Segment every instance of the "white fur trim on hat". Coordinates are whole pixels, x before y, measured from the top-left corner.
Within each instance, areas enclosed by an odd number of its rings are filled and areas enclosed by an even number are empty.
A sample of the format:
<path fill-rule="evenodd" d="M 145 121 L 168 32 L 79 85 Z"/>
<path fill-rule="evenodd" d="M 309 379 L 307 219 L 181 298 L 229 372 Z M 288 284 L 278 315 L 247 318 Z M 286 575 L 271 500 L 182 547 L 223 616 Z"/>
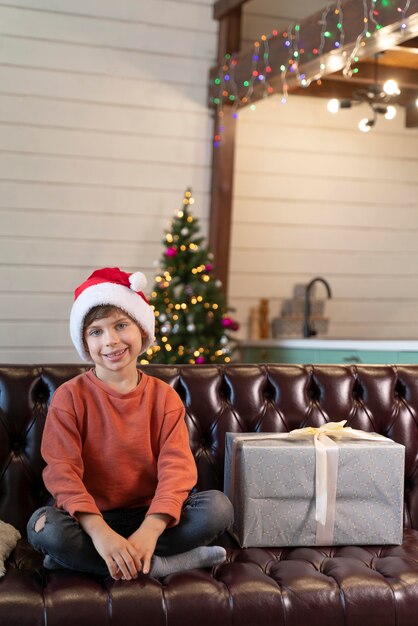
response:
<path fill-rule="evenodd" d="M 71 338 L 81 358 L 85 361 L 91 361 L 91 357 L 84 347 L 83 336 L 83 326 L 86 315 L 93 307 L 100 305 L 112 305 L 125 311 L 138 323 L 144 334 L 142 346 L 142 351 L 146 351 L 152 344 L 154 340 L 155 318 L 153 309 L 137 292 L 122 285 L 110 282 L 104 282 L 87 287 L 75 300 L 72 307 L 70 317 L 70 332 Z"/>

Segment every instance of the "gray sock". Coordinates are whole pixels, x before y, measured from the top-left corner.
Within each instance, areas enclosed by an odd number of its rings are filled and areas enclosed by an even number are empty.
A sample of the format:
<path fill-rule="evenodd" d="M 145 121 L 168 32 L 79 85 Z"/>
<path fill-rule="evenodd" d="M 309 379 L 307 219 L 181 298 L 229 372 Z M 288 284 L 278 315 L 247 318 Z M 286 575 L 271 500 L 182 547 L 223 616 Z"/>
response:
<path fill-rule="evenodd" d="M 226 557 L 226 550 L 220 546 L 202 546 L 183 553 L 166 557 L 162 557 L 154 556 L 150 572 L 150 575 L 154 577 L 162 577 L 176 572 L 199 568 L 207 568 L 222 563 Z"/>

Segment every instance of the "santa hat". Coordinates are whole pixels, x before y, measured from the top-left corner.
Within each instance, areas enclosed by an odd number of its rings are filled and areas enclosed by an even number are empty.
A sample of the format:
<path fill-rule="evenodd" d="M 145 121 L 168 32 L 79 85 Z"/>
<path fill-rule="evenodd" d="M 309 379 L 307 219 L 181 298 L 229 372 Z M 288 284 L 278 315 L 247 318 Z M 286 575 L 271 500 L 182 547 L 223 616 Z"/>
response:
<path fill-rule="evenodd" d="M 129 274 L 117 268 L 105 268 L 94 271 L 88 279 L 75 289 L 74 300 L 70 316 L 70 332 L 71 338 L 81 358 L 86 361 L 92 361 L 84 346 L 83 335 L 84 318 L 92 308 L 101 305 L 112 305 L 123 310 L 137 322 L 143 332 L 143 339 L 142 348 L 145 352 L 152 344 L 154 340 L 155 319 L 154 312 L 144 295 L 143 290 L 146 286 L 147 282 L 145 275 L 140 272 Z"/>

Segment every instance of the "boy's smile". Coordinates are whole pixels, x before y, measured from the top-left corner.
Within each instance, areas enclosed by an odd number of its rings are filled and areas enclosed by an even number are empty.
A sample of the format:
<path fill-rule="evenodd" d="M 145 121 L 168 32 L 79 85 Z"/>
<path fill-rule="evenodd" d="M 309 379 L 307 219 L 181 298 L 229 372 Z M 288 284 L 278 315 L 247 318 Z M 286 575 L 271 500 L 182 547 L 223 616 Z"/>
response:
<path fill-rule="evenodd" d="M 106 358 L 112 361 L 118 360 L 127 350 L 127 348 L 125 348 L 123 349 L 115 352 L 111 352 L 109 353 L 104 355 Z"/>
<path fill-rule="evenodd" d="M 142 335 L 139 326 L 123 311 L 116 310 L 107 317 L 95 320 L 85 329 L 84 339 L 90 355 L 96 366 L 96 373 L 103 381 L 108 382 L 114 381 L 114 374 L 117 374 L 117 378 L 128 379 L 136 377 L 136 370 L 137 357 L 141 353 L 142 343 Z"/>

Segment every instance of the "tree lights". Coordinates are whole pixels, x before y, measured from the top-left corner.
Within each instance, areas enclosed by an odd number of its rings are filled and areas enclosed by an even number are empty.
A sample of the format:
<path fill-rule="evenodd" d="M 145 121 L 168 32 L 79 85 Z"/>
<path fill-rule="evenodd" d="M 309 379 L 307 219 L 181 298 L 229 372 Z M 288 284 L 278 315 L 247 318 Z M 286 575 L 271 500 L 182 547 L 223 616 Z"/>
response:
<path fill-rule="evenodd" d="M 191 215 L 190 208 L 194 203 L 191 191 L 187 189 L 183 201 L 183 206 L 176 214 L 163 240 L 165 248 L 161 261 L 161 270 L 155 278 L 155 285 L 149 301 L 154 309 L 156 325 L 156 344 L 148 350 L 143 362 L 172 363 L 208 363 L 221 362 L 226 363 L 230 361 L 230 331 L 238 330 L 238 324 L 228 315 L 221 289 L 221 283 L 214 277 L 212 257 L 199 233 L 198 220 Z"/>

